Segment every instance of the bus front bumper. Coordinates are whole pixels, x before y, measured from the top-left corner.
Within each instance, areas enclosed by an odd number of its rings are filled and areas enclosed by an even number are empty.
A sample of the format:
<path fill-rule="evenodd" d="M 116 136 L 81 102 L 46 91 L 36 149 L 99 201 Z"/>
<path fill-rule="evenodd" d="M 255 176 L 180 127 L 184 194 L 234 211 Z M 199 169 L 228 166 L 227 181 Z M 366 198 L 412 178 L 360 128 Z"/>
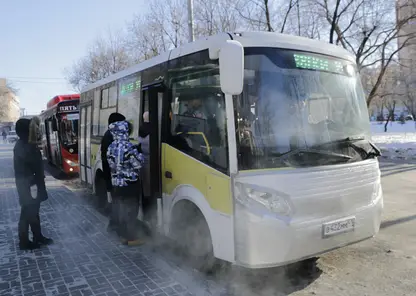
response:
<path fill-rule="evenodd" d="M 289 264 L 320 255 L 338 248 L 359 242 L 372 237 L 378 233 L 380 227 L 383 204 L 382 192 L 381 195 L 376 202 L 342 217 L 327 217 L 310 221 L 300 221 L 286 223 L 277 219 L 261 217 L 250 212 L 242 206 L 236 204 L 236 209 L 235 228 L 236 232 L 235 239 L 236 264 L 242 266 L 249 268 L 263 268 L 280 266 Z M 353 231 L 343 233 L 323 238 L 323 224 L 346 217 L 355 217 L 355 226 Z"/>

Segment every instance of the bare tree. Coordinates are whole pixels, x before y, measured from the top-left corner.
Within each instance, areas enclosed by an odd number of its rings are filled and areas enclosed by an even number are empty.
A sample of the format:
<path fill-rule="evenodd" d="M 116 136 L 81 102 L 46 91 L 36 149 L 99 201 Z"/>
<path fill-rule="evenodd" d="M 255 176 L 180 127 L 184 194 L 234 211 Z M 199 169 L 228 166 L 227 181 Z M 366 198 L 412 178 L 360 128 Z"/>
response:
<path fill-rule="evenodd" d="M 416 1 L 410 0 L 403 4 L 397 4 L 396 8 L 391 1 L 377 0 L 312 0 L 321 10 L 321 15 L 324 15 L 328 23 L 329 29 L 328 39 L 330 43 L 341 45 L 355 55 L 357 64 L 360 70 L 366 67 L 377 65 L 380 69 L 378 76 L 374 85 L 367 98 L 368 106 L 377 95 L 377 92 L 382 82 L 387 69 L 392 62 L 397 59 L 397 54 L 416 38 L 416 32 L 404 32 L 403 29 L 408 23 L 416 19 L 416 13 L 411 13 L 396 19 L 396 10 L 410 9 L 410 7 L 415 7 Z M 397 46 L 399 38 L 401 40 Z"/>
<path fill-rule="evenodd" d="M 186 26 L 187 22 L 186 13 L 186 6 L 183 5 L 183 1 L 175 0 L 165 0 L 161 1 L 152 2 L 150 6 L 150 11 L 145 15 L 135 16 L 133 20 L 128 24 L 128 40 L 127 45 L 136 63 L 145 60 L 179 46 L 187 41 L 187 33 Z"/>
<path fill-rule="evenodd" d="M 2 79 L 2 83 L 4 80 L 5 84 L 4 85 L 0 85 L 0 122 L 9 120 L 8 119 L 10 110 L 9 98 L 7 97 L 10 95 L 16 95 L 17 93 L 17 89 L 13 87 L 13 85 L 9 82 L 4 79 Z"/>
<path fill-rule="evenodd" d="M 395 121 L 395 111 L 397 103 L 397 100 L 395 96 L 393 95 L 389 95 L 388 97 L 387 95 L 385 102 L 385 106 L 388 112 L 387 120 L 386 121 L 384 127 L 384 132 L 387 132 L 387 127 L 389 122 L 391 121 Z"/>
<path fill-rule="evenodd" d="M 9 112 L 9 105 L 5 95 L 1 90 L 0 93 L 0 122 L 1 122 L 5 121 L 8 116 Z"/>
<path fill-rule="evenodd" d="M 288 1 L 270 0 L 240 0 L 239 4 L 236 9 L 240 16 L 248 25 L 249 29 L 255 29 L 291 33 L 312 38 L 325 39 L 332 43 L 343 47 L 355 55 L 356 62 L 360 71 L 367 67 L 377 66 L 380 70 L 374 84 L 367 97 L 367 103 L 369 106 L 371 102 L 378 94 L 378 90 L 383 80 L 386 70 L 393 61 L 397 61 L 399 52 L 413 42 L 416 38 L 415 30 L 404 30 L 408 24 L 416 19 L 416 11 L 411 9 L 416 7 L 416 0 L 397 2 L 395 7 L 394 1 L 376 0 L 292 0 Z M 397 11 L 407 11 L 407 14 L 398 14 Z"/>
<path fill-rule="evenodd" d="M 17 87 L 16 87 L 14 83 L 8 80 L 6 82 L 6 88 L 7 88 L 9 92 L 13 93 L 14 95 L 18 95 L 20 91 L 21 90 Z"/>
<path fill-rule="evenodd" d="M 73 64 L 71 68 L 66 69 L 66 76 L 68 81 L 77 91 L 81 91 L 84 86 L 104 78 L 110 75 L 118 72 L 132 65 L 132 59 L 125 45 L 124 35 L 120 32 L 114 32 L 109 31 L 105 37 L 101 37 L 97 39 L 90 48 L 86 56 L 85 56 Z"/>
<path fill-rule="evenodd" d="M 234 31 L 239 28 L 241 22 L 238 15 L 235 10 L 238 0 L 214 0 L 210 1 L 198 0 L 195 2 L 194 15 L 195 30 L 196 36 L 206 36 L 213 35 L 220 32 Z"/>
<path fill-rule="evenodd" d="M 150 58 L 158 55 L 163 52 L 166 48 L 166 44 L 164 43 L 164 39 L 161 33 L 161 30 L 153 30 L 154 25 L 149 23 L 150 17 L 148 16 L 135 16 L 133 20 L 129 23 L 128 28 L 128 36 L 127 40 L 126 45 L 130 52 L 135 62 L 139 62 Z"/>
<path fill-rule="evenodd" d="M 296 19 L 300 19 L 300 11 L 299 0 L 242 0 L 237 4 L 236 9 L 241 18 L 247 23 L 250 29 L 261 30 L 272 32 L 276 31 L 281 33 L 296 32 L 296 29 L 288 29 L 289 19 L 293 17 Z M 299 26 L 301 24 L 297 24 L 297 31 L 300 31 Z M 295 17 L 293 13 L 297 13 Z M 296 8 L 298 8 L 297 12 L 296 12 Z"/>
<path fill-rule="evenodd" d="M 320 15 L 320 8 L 315 3 L 308 0 L 298 0 L 293 2 L 293 6 L 290 10 L 288 16 L 288 24 L 287 28 L 284 33 L 288 33 L 313 39 L 322 39 L 326 37 L 327 26 L 327 22 L 325 18 Z"/>
<path fill-rule="evenodd" d="M 149 16 L 151 19 L 150 23 L 155 31 L 159 32 L 161 38 L 164 46 L 165 51 L 179 46 L 188 41 L 186 28 L 187 20 L 186 5 L 184 5 L 183 1 L 177 0 L 165 0 L 161 1 L 156 1 L 151 3 Z"/>
<path fill-rule="evenodd" d="M 387 118 L 384 127 L 384 131 L 387 132 L 388 122 L 396 120 L 396 108 L 400 105 L 402 98 L 400 90 L 400 80 L 401 78 L 400 67 L 397 63 L 393 63 L 386 69 L 384 77 L 371 104 L 376 106 L 379 119 L 384 122 L 384 110 L 387 110 Z M 361 73 L 364 87 L 367 91 L 367 92 L 372 90 L 377 82 L 381 70 L 380 66 L 375 68 L 364 68 Z"/>

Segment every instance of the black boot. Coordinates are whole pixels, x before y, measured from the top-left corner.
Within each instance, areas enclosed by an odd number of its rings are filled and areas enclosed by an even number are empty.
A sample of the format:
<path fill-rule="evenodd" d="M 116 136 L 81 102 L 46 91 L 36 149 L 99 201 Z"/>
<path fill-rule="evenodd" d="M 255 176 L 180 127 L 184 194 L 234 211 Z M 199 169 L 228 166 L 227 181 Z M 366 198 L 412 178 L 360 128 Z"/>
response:
<path fill-rule="evenodd" d="M 24 251 L 31 250 L 39 249 L 40 247 L 40 245 L 36 243 L 29 240 L 24 240 L 26 241 L 21 241 L 19 242 L 19 246 L 20 250 Z"/>
<path fill-rule="evenodd" d="M 34 243 L 38 244 L 39 245 L 50 245 L 54 243 L 53 239 L 42 236 L 39 238 L 34 239 Z"/>
<path fill-rule="evenodd" d="M 54 243 L 53 240 L 42 235 L 41 226 L 40 222 L 39 211 L 36 212 L 38 213 L 34 217 L 30 224 L 31 229 L 33 234 L 33 241 L 38 244 L 41 245 L 50 245 Z"/>

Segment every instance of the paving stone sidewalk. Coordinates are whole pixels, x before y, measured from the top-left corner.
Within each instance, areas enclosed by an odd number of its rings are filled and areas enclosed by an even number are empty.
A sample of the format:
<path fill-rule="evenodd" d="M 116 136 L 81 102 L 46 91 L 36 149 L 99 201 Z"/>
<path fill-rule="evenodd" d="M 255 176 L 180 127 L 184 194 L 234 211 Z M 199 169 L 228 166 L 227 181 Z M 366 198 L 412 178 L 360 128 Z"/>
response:
<path fill-rule="evenodd" d="M 78 195 L 72 192 L 59 181 L 47 176 L 49 200 L 41 205 L 41 221 L 44 234 L 54 239 L 56 244 L 31 252 L 23 252 L 18 249 L 17 226 L 20 210 L 13 177 L 12 158 L 12 145 L 0 145 L 0 296 L 22 295 L 26 296 L 57 295 L 68 295 L 81 296 L 94 295 L 98 296 L 135 295 L 147 296 L 154 295 L 212 295 L 185 273 L 171 264 L 164 262 L 163 258 L 143 247 L 128 247 L 120 245 L 117 240 L 106 232 L 107 219 L 96 211 L 93 207 Z"/>

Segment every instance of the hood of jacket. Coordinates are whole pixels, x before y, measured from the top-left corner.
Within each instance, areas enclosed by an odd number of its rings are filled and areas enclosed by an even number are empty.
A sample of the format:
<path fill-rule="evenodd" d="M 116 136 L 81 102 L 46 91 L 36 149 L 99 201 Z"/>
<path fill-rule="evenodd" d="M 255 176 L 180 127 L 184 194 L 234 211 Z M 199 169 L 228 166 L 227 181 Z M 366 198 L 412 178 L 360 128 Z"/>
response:
<path fill-rule="evenodd" d="M 113 137 L 114 141 L 128 141 L 129 139 L 129 126 L 128 122 L 124 121 L 116 121 L 118 122 L 111 123 L 109 126 L 109 130 L 111 133 Z"/>
<path fill-rule="evenodd" d="M 28 139 L 29 143 L 35 144 L 39 144 L 41 140 L 40 127 L 40 118 L 35 116 L 31 119 L 29 127 L 29 137 Z"/>
<path fill-rule="evenodd" d="M 25 142 L 28 142 L 29 136 L 29 132 L 31 120 L 26 118 L 21 118 L 16 122 L 16 126 L 15 127 L 16 133 L 19 138 L 20 139 Z"/>

